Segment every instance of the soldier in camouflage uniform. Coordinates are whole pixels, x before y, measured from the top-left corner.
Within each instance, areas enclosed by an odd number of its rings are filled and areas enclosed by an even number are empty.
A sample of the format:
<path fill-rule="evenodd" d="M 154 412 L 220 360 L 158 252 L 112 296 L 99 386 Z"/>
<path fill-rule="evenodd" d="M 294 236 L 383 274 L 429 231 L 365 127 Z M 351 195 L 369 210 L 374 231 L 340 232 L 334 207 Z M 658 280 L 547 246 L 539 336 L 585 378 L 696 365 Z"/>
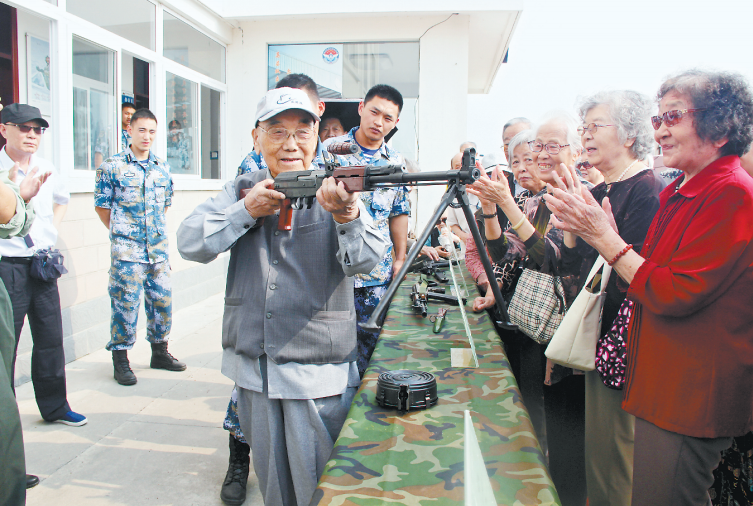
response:
<path fill-rule="evenodd" d="M 165 212 L 171 204 L 173 189 L 169 165 L 151 153 L 150 148 L 156 135 L 157 124 L 155 116 L 146 108 L 135 112 L 128 129 L 133 141 L 130 148 L 107 159 L 97 170 L 95 188 L 95 210 L 110 232 L 112 262 L 108 290 L 112 307 L 111 339 L 106 348 L 113 353 L 114 377 L 121 385 L 133 385 L 138 381 L 130 366 L 126 352 L 135 344 L 137 322 L 142 286 L 144 290 L 145 310 L 148 319 L 147 338 L 152 348 L 151 367 L 177 371 L 185 370 L 186 365 L 173 357 L 167 350 L 168 335 L 171 327 L 171 287 Z"/>
<path fill-rule="evenodd" d="M 381 260 L 370 274 L 355 275 L 355 307 L 357 315 L 358 356 L 357 361 L 360 376 L 363 377 L 379 335 L 379 330 L 368 331 L 361 327 L 370 317 L 384 295 L 393 276 L 400 270 L 405 259 L 407 247 L 408 221 L 410 210 L 407 187 L 401 186 L 394 188 L 380 188 L 371 192 L 360 192 L 360 198 L 374 220 L 375 227 L 384 235 L 390 245 Z M 352 128 L 346 135 L 329 139 L 324 143 L 325 147 L 331 143 L 342 142 L 356 144 L 359 148 L 358 153 L 337 157 L 342 166 L 374 164 L 404 164 L 404 159 L 400 153 L 386 145 L 384 139 L 396 125 L 403 103 L 402 95 L 393 87 L 386 85 L 377 85 L 370 89 L 363 101 L 359 104 L 360 126 Z"/>

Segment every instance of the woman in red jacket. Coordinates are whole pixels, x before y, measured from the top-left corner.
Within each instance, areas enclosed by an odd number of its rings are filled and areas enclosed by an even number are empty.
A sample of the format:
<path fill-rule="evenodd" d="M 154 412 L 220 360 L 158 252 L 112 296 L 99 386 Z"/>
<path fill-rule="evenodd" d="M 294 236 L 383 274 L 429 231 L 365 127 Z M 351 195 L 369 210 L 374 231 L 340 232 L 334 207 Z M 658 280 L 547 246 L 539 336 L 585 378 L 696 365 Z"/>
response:
<path fill-rule="evenodd" d="M 753 142 L 753 98 L 745 79 L 735 74 L 688 71 L 666 81 L 659 90 L 659 115 L 652 118 L 656 139 L 662 147 L 665 165 L 683 171 L 660 195 L 660 204 L 639 256 L 615 232 L 608 204 L 599 205 L 570 172 L 565 174 L 566 181 L 545 198 L 560 228 L 577 234 L 599 251 L 630 286 L 628 296 L 635 304 L 627 343 L 628 359 L 623 408 L 636 417 L 632 505 L 702 506 L 710 503 L 707 491 L 713 481 L 712 472 L 719 463 L 721 451 L 729 447 L 733 438 L 753 430 L 753 233 L 753 180 L 741 168 L 739 159 Z"/>

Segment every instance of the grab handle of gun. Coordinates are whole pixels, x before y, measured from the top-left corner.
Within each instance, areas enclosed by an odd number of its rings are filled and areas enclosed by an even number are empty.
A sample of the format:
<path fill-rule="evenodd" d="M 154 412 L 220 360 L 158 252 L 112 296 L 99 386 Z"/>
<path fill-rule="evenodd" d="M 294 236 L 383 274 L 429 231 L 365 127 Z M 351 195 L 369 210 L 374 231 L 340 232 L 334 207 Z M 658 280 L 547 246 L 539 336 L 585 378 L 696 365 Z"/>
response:
<path fill-rule="evenodd" d="M 291 199 L 285 199 L 280 209 L 278 224 L 278 230 L 282 230 L 289 231 L 292 229 L 292 218 Z M 240 191 L 240 196 L 242 200 L 245 196 L 249 193 L 251 189 L 247 188 Z"/>
<path fill-rule="evenodd" d="M 292 228 L 292 216 L 291 199 L 285 199 L 282 204 L 279 215 L 278 224 L 278 230 L 290 231 Z"/>

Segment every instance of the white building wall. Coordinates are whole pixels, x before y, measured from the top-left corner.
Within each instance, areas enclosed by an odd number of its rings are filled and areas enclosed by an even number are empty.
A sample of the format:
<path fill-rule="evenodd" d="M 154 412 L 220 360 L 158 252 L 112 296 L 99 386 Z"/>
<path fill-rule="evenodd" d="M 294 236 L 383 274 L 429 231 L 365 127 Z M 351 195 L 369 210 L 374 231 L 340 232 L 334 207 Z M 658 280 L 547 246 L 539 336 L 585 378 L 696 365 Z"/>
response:
<path fill-rule="evenodd" d="M 95 213 L 92 193 L 73 193 L 65 217 L 60 226 L 57 246 L 65 257 L 65 264 L 69 272 L 58 280 L 63 320 L 64 345 L 67 363 L 104 347 L 110 338 L 110 301 L 107 291 L 110 262 L 110 246 L 108 232 Z M 184 218 L 206 199 L 215 195 L 217 191 L 184 191 L 175 193 L 172 206 L 167 215 L 174 311 L 196 303 L 224 289 L 229 256 L 225 254 L 210 264 L 203 265 L 183 260 L 178 253 L 175 237 L 178 227 Z M 32 342 L 28 324 L 26 324 L 19 345 L 15 379 L 17 385 L 30 379 Z M 142 302 L 140 312 L 138 329 L 143 329 L 146 323 Z M 148 346 L 144 341 L 135 346 Z"/>
<path fill-rule="evenodd" d="M 107 290 L 110 262 L 110 245 L 107 231 L 94 211 L 93 192 L 93 173 L 86 171 L 73 171 L 69 165 L 72 158 L 72 106 L 69 92 L 71 77 L 71 21 L 48 21 L 41 13 L 53 15 L 56 8 L 45 3 L 30 0 L 28 5 L 18 5 L 17 20 L 19 79 L 19 102 L 27 103 L 27 50 L 26 33 L 51 42 L 52 76 L 52 116 L 46 116 L 50 124 L 41 144 L 38 155 L 55 162 L 73 193 L 64 219 L 60 226 L 57 246 L 65 257 L 65 264 L 69 272 L 58 280 L 62 311 L 65 354 L 68 362 L 105 346 L 110 337 L 110 302 Z M 186 190 L 175 192 L 172 207 L 167 215 L 173 290 L 173 310 L 196 303 L 224 289 L 228 256 L 224 255 L 211 264 L 203 265 L 183 260 L 178 253 L 175 239 L 178 225 L 199 203 L 216 194 L 222 182 L 197 180 L 189 185 L 184 176 L 178 185 Z M 26 323 L 19 343 L 15 382 L 20 384 L 30 379 L 32 339 Z M 163 62 L 157 62 L 152 74 L 151 91 L 152 108 L 159 117 L 164 110 L 165 90 Z M 120 76 L 122 67 L 117 64 L 118 82 L 123 79 L 125 91 L 131 91 L 132 76 Z M 231 30 L 226 21 L 217 21 L 217 29 L 228 38 Z M 144 329 L 146 322 L 142 304 L 138 328 Z M 165 155 L 159 138 L 154 152 L 159 156 Z M 96 27 L 109 40 L 114 40 L 114 36 Z M 175 0 L 175 4 L 192 4 L 191 0 Z M 28 12 L 24 7 L 34 8 L 39 14 Z M 161 120 L 159 136 L 165 135 Z M 133 47 L 133 43 L 124 40 L 123 45 Z M 79 29 L 77 33 L 82 36 L 88 33 Z M 95 43 L 102 43 L 100 39 L 95 37 Z"/>
<path fill-rule="evenodd" d="M 457 153 L 461 143 L 466 141 L 468 77 L 468 38 L 469 18 L 465 16 L 453 16 L 445 22 L 434 27 L 423 36 L 420 47 L 421 77 L 419 88 L 420 92 L 419 122 L 419 165 L 423 171 L 432 171 L 450 170 L 450 159 Z M 427 186 L 419 189 L 417 208 L 417 233 L 422 230 L 445 190 L 445 186 Z"/>

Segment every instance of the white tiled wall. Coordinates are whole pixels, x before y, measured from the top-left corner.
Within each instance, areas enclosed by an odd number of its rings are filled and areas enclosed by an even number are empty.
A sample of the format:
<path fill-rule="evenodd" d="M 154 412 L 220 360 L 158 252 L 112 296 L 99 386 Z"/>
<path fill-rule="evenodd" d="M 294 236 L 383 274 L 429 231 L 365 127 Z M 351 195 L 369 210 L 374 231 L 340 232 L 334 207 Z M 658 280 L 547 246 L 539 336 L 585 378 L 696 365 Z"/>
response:
<path fill-rule="evenodd" d="M 110 304 L 107 291 L 110 250 L 108 231 L 94 212 L 93 193 L 77 193 L 72 195 L 65 217 L 60 226 L 57 246 L 65 257 L 65 264 L 69 272 L 58 280 L 63 318 L 64 345 L 67 363 L 103 347 L 109 339 Z M 175 193 L 172 206 L 167 215 L 173 290 L 173 311 L 198 302 L 224 289 L 228 256 L 224 255 L 207 266 L 184 260 L 179 255 L 176 244 L 176 232 L 181 222 L 198 204 L 215 195 L 217 191 L 183 191 Z M 17 384 L 30 380 L 31 337 L 27 324 L 24 329 L 19 346 L 15 379 Z M 143 328 L 146 322 L 142 305 L 138 328 Z"/>

